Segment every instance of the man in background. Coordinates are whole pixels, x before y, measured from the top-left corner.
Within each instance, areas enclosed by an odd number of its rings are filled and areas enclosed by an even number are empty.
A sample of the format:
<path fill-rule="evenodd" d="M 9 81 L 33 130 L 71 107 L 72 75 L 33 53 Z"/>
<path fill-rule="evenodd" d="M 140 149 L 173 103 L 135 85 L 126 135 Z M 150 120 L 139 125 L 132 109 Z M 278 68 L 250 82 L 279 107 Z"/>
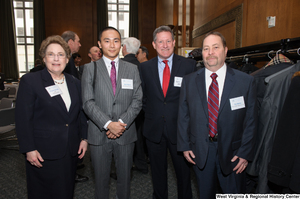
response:
<path fill-rule="evenodd" d="M 71 51 L 71 54 L 77 53 L 81 47 L 80 40 L 79 36 L 76 33 L 72 31 L 65 31 L 61 36 L 67 43 Z M 64 72 L 65 72 L 72 75 L 78 79 L 80 79 L 79 72 L 75 65 L 75 62 L 73 57 L 71 56 L 68 63 L 65 68 Z M 76 174 L 75 182 L 84 182 L 88 180 L 89 178 L 81 175 L 77 173 Z M 78 164 L 79 164 L 78 168 L 82 168 L 84 166 L 80 163 L 82 163 L 82 159 Z"/>
<path fill-rule="evenodd" d="M 135 56 L 139 49 L 140 45 L 140 41 L 137 39 L 133 37 L 128 37 L 130 38 L 124 39 L 123 44 L 122 53 L 124 57 L 122 60 L 132 63 L 138 66 L 139 66 L 140 63 Z"/>
<path fill-rule="evenodd" d="M 92 63 L 93 62 L 98 60 L 102 57 L 102 53 L 99 47 L 95 46 L 92 46 L 89 50 L 88 55 L 90 58 Z M 80 65 L 79 68 L 79 72 L 78 70 L 79 75 L 79 79 L 81 79 L 84 69 L 86 65 L 85 63 L 84 65 Z"/>
<path fill-rule="evenodd" d="M 79 50 L 81 46 L 80 42 L 80 38 L 79 37 L 75 32 L 71 31 L 65 31 L 61 36 L 68 44 L 70 48 L 71 52 L 71 54 L 77 53 Z M 74 59 L 71 57 L 69 60 L 68 65 L 67 63 L 65 70 L 63 71 L 72 75 L 78 79 L 79 79 L 79 75 L 74 62 Z"/>
<path fill-rule="evenodd" d="M 147 61 L 148 61 L 149 52 L 148 49 L 144 46 L 140 46 L 140 47 L 136 55 L 137 58 L 140 63 Z"/>
<path fill-rule="evenodd" d="M 148 165 L 146 156 L 144 148 L 144 139 L 142 130 L 143 128 L 144 113 L 141 109 L 141 111 L 135 120 L 136 127 L 137 131 L 137 141 L 135 142 L 134 157 L 133 156 L 134 165 L 131 169 L 136 170 L 146 174 L 148 173 Z M 123 46 L 122 53 L 124 57 L 122 60 L 129 62 L 138 66 L 139 68 L 140 63 L 135 56 L 139 49 L 140 45 L 140 41 L 137 39 L 133 37 L 129 37 L 123 41 Z"/>
<path fill-rule="evenodd" d="M 31 69 L 30 72 L 35 72 L 41 70 L 45 69 L 44 68 L 42 61 L 40 59 L 36 59 L 35 61 L 35 65 L 34 68 Z"/>
<path fill-rule="evenodd" d="M 89 50 L 88 56 L 91 58 L 91 61 L 96 61 L 98 60 L 102 57 L 102 53 L 100 48 L 96 46 L 92 46 Z"/>

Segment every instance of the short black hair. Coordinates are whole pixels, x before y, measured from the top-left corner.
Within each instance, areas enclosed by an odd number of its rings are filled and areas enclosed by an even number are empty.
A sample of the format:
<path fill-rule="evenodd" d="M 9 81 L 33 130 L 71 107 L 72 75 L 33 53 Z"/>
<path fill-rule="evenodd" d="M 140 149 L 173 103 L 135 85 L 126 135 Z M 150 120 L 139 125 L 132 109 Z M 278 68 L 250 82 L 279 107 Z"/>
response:
<path fill-rule="evenodd" d="M 148 60 L 149 53 L 148 49 L 144 46 L 140 46 L 140 48 L 142 51 L 142 52 L 146 53 L 146 57 Z"/>
<path fill-rule="evenodd" d="M 80 54 L 76 53 L 73 53 L 72 56 L 75 61 L 75 58 L 80 57 L 81 58 Z"/>
<path fill-rule="evenodd" d="M 113 30 L 117 31 L 120 37 L 121 40 L 121 37 L 122 39 L 121 34 L 116 28 L 109 26 L 107 27 L 105 27 L 99 34 L 99 41 L 101 41 L 102 33 L 108 30 Z"/>

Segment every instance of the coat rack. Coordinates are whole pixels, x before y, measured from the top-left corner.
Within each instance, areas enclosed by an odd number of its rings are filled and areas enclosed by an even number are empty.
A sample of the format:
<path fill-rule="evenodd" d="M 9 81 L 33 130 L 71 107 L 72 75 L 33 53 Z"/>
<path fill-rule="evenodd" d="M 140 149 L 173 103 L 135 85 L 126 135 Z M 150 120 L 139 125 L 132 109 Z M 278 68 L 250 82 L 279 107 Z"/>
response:
<path fill-rule="evenodd" d="M 267 61 L 274 57 L 276 53 L 281 53 L 285 55 L 290 59 L 296 61 L 294 60 L 300 59 L 300 37 L 296 37 L 298 38 L 292 38 L 282 39 L 278 41 L 271 42 L 245 47 L 228 50 L 226 60 L 226 62 L 244 62 L 247 57 L 251 62 L 266 61 Z M 189 57 L 201 62 L 202 62 L 202 59 L 201 48 L 198 48 L 189 53 Z M 192 56 L 195 55 L 197 56 Z"/>

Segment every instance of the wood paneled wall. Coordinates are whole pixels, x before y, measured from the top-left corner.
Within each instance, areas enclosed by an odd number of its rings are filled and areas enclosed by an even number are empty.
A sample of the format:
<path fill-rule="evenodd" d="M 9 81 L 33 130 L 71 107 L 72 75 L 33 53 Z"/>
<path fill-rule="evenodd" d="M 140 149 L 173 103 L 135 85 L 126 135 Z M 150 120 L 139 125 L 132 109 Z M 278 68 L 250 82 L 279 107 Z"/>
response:
<path fill-rule="evenodd" d="M 240 5 L 242 5 L 242 14 L 241 43 L 241 47 L 249 46 L 269 42 L 276 41 L 281 39 L 299 37 L 300 35 L 300 18 L 296 16 L 300 8 L 300 0 L 290 0 L 286 1 L 278 0 L 222 0 L 224 1 L 216 0 L 197 0 L 195 3 L 195 29 L 202 26 L 218 17 L 219 16 L 231 10 Z M 220 31 L 225 37 L 228 43 L 229 49 L 233 48 L 231 39 L 235 40 L 236 35 L 235 24 L 232 25 L 224 24 L 225 25 L 214 30 Z M 276 16 L 276 26 L 272 28 L 268 28 L 268 23 L 266 19 L 269 16 Z M 193 46 L 202 46 L 202 35 L 193 39 Z"/>
<path fill-rule="evenodd" d="M 263 0 L 265 1 L 257 0 L 248 0 L 248 6 L 244 9 L 247 14 L 246 19 L 245 25 L 246 27 L 245 34 L 243 34 L 243 46 L 253 45 L 268 42 L 279 40 L 281 39 L 299 37 L 300 35 L 300 17 L 299 19 L 300 1 L 298 0 L 289 0 L 285 1 L 279 0 Z M 276 26 L 272 28 L 268 28 L 268 23 L 266 19 L 269 16 L 276 16 Z"/>
<path fill-rule="evenodd" d="M 52 35 L 61 35 L 64 31 L 69 30 L 76 32 L 80 38 L 81 45 L 82 45 L 78 53 L 81 55 L 82 59 L 81 65 L 90 62 L 90 59 L 87 54 L 91 46 L 97 45 L 98 38 L 97 33 L 97 4 L 96 0 L 84 0 L 86 1 L 78 0 L 53 0 L 51 1 L 45 1 L 45 17 L 46 37 Z"/>
<path fill-rule="evenodd" d="M 141 45 L 145 46 L 148 49 L 149 53 L 149 60 L 157 55 L 155 50 L 152 45 L 153 37 L 153 31 L 155 30 L 156 26 L 156 1 L 140 0 L 139 1 L 139 6 L 138 4 L 139 12 L 139 38 L 137 38 L 141 41 Z"/>
<path fill-rule="evenodd" d="M 162 0 L 164 1 L 157 0 L 156 7 L 156 26 L 158 27 L 162 25 L 174 24 L 173 23 L 173 0 Z"/>
<path fill-rule="evenodd" d="M 300 18 L 298 15 L 300 8 L 300 0 L 289 0 L 285 1 L 279 0 L 195 0 L 195 7 L 194 30 L 208 23 L 216 18 L 242 4 L 241 47 L 259 44 L 287 38 L 300 37 Z M 66 30 L 71 30 L 77 33 L 80 37 L 82 46 L 79 52 L 83 58 L 82 64 L 89 62 L 90 60 L 87 54 L 90 47 L 97 44 L 98 39 L 97 32 L 97 4 L 96 0 L 63 0 L 54 0 L 50 1 L 45 1 L 45 16 L 46 36 L 57 34 L 60 35 Z M 148 48 L 150 53 L 150 59 L 157 55 L 152 46 L 152 34 L 155 28 L 161 25 L 173 24 L 174 22 L 174 5 L 174 0 L 154 1 L 139 0 L 139 38 L 142 44 Z M 236 30 L 237 23 L 234 21 L 214 29 L 221 32 L 226 37 L 229 49 L 235 48 Z M 268 16 L 276 16 L 276 26 L 272 28 L 268 28 L 268 24 L 266 18 Z M 197 47 L 201 47 L 203 35 L 193 38 L 192 46 Z"/>

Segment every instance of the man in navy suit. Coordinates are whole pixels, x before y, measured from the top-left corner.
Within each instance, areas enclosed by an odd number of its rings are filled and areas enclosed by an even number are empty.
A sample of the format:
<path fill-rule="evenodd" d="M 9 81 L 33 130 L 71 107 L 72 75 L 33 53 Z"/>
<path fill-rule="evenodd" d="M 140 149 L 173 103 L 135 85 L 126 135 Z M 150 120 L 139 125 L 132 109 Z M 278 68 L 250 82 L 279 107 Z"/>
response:
<path fill-rule="evenodd" d="M 175 42 L 172 30 L 166 26 L 161 26 L 156 29 L 153 34 L 153 39 L 152 46 L 156 49 L 158 56 L 146 62 L 140 63 L 140 73 L 143 91 L 143 108 L 145 115 L 143 133 L 146 139 L 152 174 L 153 187 L 154 189 L 153 198 L 168 199 L 167 172 L 167 150 L 168 148 L 174 165 L 177 180 L 178 198 L 187 199 L 192 198 L 190 175 L 190 169 L 188 163 L 184 158 L 182 153 L 177 153 L 177 124 L 178 106 L 181 83 L 183 76 L 195 71 L 196 62 L 174 54 L 174 50 Z"/>
<path fill-rule="evenodd" d="M 225 38 L 219 32 L 210 32 L 204 37 L 202 49 L 202 55 L 205 68 L 186 76 L 183 80 L 179 103 L 178 128 L 178 151 L 183 151 L 184 155 L 188 162 L 192 163 L 197 179 L 200 192 L 200 198 L 215 198 L 217 183 L 218 180 L 223 193 L 243 193 L 245 190 L 245 170 L 249 162 L 253 158 L 254 138 L 256 130 L 257 117 L 256 104 L 256 95 L 253 77 L 229 67 L 225 63 L 227 50 Z"/>

